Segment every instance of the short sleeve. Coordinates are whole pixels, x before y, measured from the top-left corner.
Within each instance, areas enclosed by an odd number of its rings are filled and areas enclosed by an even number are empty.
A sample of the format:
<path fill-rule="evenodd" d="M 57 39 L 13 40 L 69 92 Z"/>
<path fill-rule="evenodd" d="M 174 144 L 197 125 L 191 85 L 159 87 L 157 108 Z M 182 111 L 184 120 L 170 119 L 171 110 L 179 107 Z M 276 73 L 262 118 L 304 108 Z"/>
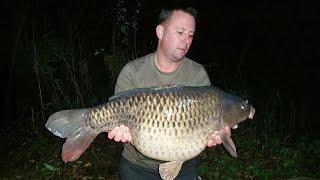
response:
<path fill-rule="evenodd" d="M 120 92 L 135 88 L 137 87 L 135 79 L 135 74 L 134 69 L 129 65 L 131 64 L 126 64 L 122 69 L 119 74 L 117 78 L 117 80 L 115 86 L 115 94 L 119 93 Z"/>
<path fill-rule="evenodd" d="M 202 67 L 202 68 L 199 72 L 196 79 L 197 79 L 197 82 L 198 86 L 210 86 L 211 84 L 210 79 L 205 69 Z"/>

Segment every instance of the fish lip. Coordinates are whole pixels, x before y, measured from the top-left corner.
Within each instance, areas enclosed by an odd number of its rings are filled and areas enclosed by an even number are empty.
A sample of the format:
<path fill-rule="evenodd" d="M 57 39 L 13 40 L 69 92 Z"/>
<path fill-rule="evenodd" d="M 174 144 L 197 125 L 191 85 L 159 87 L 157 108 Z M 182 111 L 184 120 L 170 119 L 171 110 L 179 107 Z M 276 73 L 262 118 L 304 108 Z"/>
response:
<path fill-rule="evenodd" d="M 251 107 L 250 113 L 248 117 L 249 119 L 253 119 L 253 117 L 255 113 L 255 108 Z"/>

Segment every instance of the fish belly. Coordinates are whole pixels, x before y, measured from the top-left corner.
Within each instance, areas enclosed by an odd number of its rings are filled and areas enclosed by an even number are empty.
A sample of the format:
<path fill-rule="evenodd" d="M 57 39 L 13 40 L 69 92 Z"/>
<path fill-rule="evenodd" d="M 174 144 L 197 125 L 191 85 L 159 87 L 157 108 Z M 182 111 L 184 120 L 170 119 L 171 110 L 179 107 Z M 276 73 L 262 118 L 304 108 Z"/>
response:
<path fill-rule="evenodd" d="M 187 160 L 192 158 L 198 155 L 205 149 L 207 141 L 208 136 L 203 130 L 199 129 L 198 130 L 190 129 L 189 130 L 185 129 L 167 128 L 165 129 L 153 127 L 149 128 L 144 128 L 142 127 L 138 130 L 132 132 L 133 138 L 133 144 L 137 149 L 141 153 L 146 156 L 150 158 L 164 161 Z"/>

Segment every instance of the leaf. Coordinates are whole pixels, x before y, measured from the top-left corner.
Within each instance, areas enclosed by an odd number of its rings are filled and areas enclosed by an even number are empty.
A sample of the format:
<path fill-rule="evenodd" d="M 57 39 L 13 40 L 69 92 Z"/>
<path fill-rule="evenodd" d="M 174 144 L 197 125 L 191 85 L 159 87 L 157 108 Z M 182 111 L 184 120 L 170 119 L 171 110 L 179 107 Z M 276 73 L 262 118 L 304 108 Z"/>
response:
<path fill-rule="evenodd" d="M 87 163 L 83 166 L 86 167 L 91 167 L 92 165 L 92 163 L 90 162 L 88 163 Z"/>
<path fill-rule="evenodd" d="M 123 34 L 128 35 L 128 26 L 126 25 L 121 25 L 120 28 L 120 30 Z"/>
<path fill-rule="evenodd" d="M 200 174 L 201 175 L 203 175 L 207 173 L 207 169 L 206 165 L 202 164 L 201 164 L 199 168 Z"/>
<path fill-rule="evenodd" d="M 46 163 L 44 163 L 44 166 L 46 170 L 55 171 L 56 169 L 54 166 Z"/>

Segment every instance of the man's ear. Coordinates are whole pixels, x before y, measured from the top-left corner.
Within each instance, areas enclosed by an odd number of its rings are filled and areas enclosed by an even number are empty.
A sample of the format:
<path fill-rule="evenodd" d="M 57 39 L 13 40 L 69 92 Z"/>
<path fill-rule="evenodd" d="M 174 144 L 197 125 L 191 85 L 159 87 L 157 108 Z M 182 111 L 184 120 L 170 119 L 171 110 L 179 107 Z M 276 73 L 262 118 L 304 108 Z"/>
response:
<path fill-rule="evenodd" d="M 162 25 L 158 25 L 156 28 L 156 32 L 158 39 L 162 40 L 163 35 L 164 31 L 164 26 Z"/>

